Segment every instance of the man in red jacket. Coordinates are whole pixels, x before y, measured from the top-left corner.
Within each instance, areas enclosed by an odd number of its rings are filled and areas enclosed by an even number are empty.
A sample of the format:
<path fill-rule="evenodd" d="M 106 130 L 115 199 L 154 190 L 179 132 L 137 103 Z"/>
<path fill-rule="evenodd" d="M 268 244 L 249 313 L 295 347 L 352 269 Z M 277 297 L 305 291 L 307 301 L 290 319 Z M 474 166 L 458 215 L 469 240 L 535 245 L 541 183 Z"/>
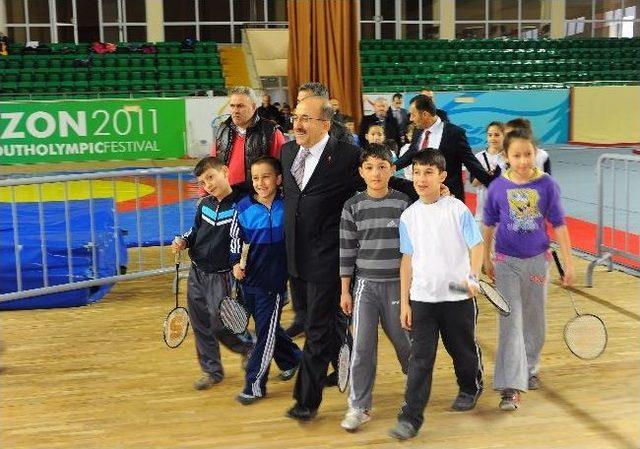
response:
<path fill-rule="evenodd" d="M 251 162 L 261 156 L 268 155 L 278 158 L 280 157 L 280 149 L 286 140 L 282 133 L 273 122 L 260 118 L 256 112 L 256 94 L 251 88 L 243 86 L 237 86 L 230 89 L 229 93 L 230 97 L 229 106 L 232 114 L 217 130 L 211 155 L 216 156 L 229 168 L 229 184 L 247 191 L 252 191 L 251 179 L 249 171 Z"/>

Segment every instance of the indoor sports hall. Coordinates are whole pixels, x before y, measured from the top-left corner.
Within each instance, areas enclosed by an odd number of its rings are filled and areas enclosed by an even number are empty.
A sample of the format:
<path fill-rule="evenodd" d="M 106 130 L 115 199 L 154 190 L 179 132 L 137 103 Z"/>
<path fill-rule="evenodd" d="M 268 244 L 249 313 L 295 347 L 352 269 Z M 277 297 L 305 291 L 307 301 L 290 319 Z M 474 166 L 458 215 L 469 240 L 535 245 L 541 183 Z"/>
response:
<path fill-rule="evenodd" d="M 0 446 L 13 449 L 246 448 L 487 448 L 632 449 L 640 447 L 640 43 L 640 0 L 0 0 Z M 236 400 L 246 380 L 242 357 L 222 346 L 223 381 L 204 391 L 192 386 L 201 373 L 192 325 L 184 338 L 172 346 L 164 319 L 176 305 L 186 307 L 190 260 L 185 250 L 174 260 L 171 243 L 192 226 L 202 192 L 192 171 L 200 158 L 210 155 L 222 128 L 232 122 L 230 92 L 234 86 L 248 86 L 256 92 L 256 105 L 274 112 L 273 121 L 287 141 L 296 140 L 298 86 L 315 81 L 327 87 L 337 121 L 354 123 L 352 134 L 383 105 L 385 116 L 375 120 L 400 120 L 394 111 L 404 109 L 408 125 L 415 95 L 427 95 L 464 133 L 473 154 L 486 149 L 488 123 L 523 118 L 530 123 L 537 148 L 548 152 L 552 177 L 559 186 L 576 274 L 573 286 L 565 287 L 550 255 L 545 311 L 546 326 L 538 389 L 523 392 L 521 406 L 512 413 L 499 409 L 500 394 L 493 390 L 500 316 L 483 295 L 479 295 L 475 338 L 482 350 L 484 389 L 474 409 L 462 413 L 450 407 L 459 390 L 452 362 L 440 340 L 424 425 L 415 437 L 402 442 L 388 436 L 402 405 L 406 381 L 392 345 L 380 328 L 371 421 L 348 433 L 342 426 L 349 391 L 326 385 L 316 417 L 303 421 L 286 416 L 297 379 L 279 380 L 279 368 L 272 362 L 266 397 L 246 406 Z M 475 213 L 479 194 L 464 170 L 465 204 Z M 598 317 L 597 327 L 579 329 L 574 340 L 567 328 L 584 315 Z M 285 330 L 294 322 L 293 304 L 287 300 L 280 320 Z M 413 141 L 403 131 L 396 149 Z M 551 225 L 551 249 L 559 249 Z M 292 340 L 302 349 L 304 332 Z M 247 330 L 256 333 L 253 318 Z"/>

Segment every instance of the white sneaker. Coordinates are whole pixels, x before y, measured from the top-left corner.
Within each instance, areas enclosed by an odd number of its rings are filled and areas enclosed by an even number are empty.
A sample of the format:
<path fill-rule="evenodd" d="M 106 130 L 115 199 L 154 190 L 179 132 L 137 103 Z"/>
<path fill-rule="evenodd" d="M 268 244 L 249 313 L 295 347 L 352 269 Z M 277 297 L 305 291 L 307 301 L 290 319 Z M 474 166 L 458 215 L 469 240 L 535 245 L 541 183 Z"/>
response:
<path fill-rule="evenodd" d="M 341 423 L 341 427 L 348 431 L 355 431 L 363 424 L 371 420 L 370 412 L 368 410 L 355 408 L 350 408 L 345 415 L 345 416 Z"/>

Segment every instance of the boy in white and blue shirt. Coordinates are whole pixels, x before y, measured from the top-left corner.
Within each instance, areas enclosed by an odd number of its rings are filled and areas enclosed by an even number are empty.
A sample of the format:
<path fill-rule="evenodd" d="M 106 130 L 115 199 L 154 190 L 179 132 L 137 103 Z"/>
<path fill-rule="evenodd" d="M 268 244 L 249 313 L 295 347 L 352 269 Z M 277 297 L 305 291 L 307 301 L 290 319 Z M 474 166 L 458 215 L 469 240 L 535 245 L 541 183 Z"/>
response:
<path fill-rule="evenodd" d="M 400 219 L 400 250 L 402 257 L 400 272 L 401 296 L 401 325 L 410 332 L 412 343 L 404 403 L 398 416 L 397 426 L 390 430 L 390 436 L 400 439 L 414 438 L 424 421 L 423 413 L 429 399 L 438 340 L 441 334 L 445 348 L 452 357 L 460 392 L 452 404 L 453 410 L 462 411 L 473 409 L 483 389 L 481 351 L 475 337 L 478 308 L 474 297 L 478 289 L 478 276 L 482 267 L 483 249 L 481 233 L 473 216 L 464 203 L 452 196 L 440 196 L 440 185 L 446 177 L 446 163 L 441 151 L 429 149 L 416 154 L 413 160 L 413 182 L 420 199 L 404 211 Z M 461 293 L 450 291 L 450 283 L 465 284 L 469 292 Z"/>

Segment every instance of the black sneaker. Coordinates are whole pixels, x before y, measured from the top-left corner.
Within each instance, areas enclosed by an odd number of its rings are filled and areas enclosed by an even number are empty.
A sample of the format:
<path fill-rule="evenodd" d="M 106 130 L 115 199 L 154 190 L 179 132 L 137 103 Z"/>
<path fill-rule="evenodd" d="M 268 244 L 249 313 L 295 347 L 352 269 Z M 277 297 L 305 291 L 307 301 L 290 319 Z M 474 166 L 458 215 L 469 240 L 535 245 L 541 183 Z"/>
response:
<path fill-rule="evenodd" d="M 223 380 L 223 377 L 219 375 L 212 375 L 205 372 L 202 377 L 197 380 L 194 384 L 194 388 L 197 390 L 206 390 L 211 388 L 215 385 L 219 383 Z"/>
<path fill-rule="evenodd" d="M 389 430 L 388 435 L 399 440 L 406 440 L 414 437 L 417 435 L 417 431 L 412 424 L 405 421 L 398 421 L 395 427 Z"/>
<path fill-rule="evenodd" d="M 474 395 L 470 394 L 460 391 L 458 395 L 455 399 L 451 406 L 453 410 L 458 411 L 467 411 L 473 409 L 475 406 L 481 393 L 481 391 Z"/>
<path fill-rule="evenodd" d="M 236 396 L 236 400 L 243 405 L 249 405 L 263 398 L 260 396 L 255 396 L 250 394 L 246 394 L 242 392 Z"/>
<path fill-rule="evenodd" d="M 287 381 L 293 378 L 298 370 L 298 366 L 294 366 L 293 368 L 287 370 L 283 370 L 278 376 L 279 379 L 283 381 Z"/>

